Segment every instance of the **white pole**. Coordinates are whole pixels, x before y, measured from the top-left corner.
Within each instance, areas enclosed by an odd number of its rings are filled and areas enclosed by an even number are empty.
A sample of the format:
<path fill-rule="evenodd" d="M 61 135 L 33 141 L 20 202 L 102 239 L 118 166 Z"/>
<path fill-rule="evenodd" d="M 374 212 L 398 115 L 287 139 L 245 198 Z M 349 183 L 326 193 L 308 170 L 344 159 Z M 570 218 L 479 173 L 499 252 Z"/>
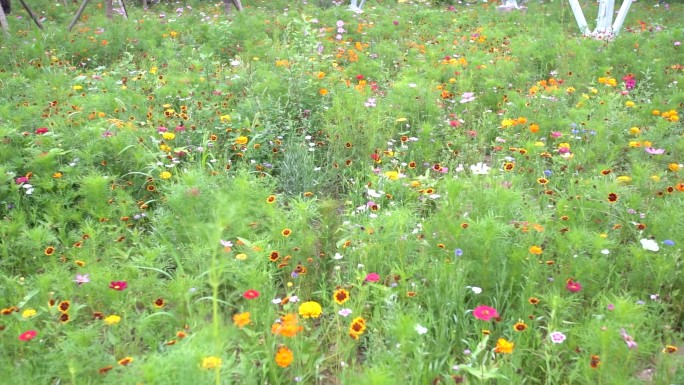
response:
<path fill-rule="evenodd" d="M 568 0 L 574 15 L 579 28 L 583 34 L 591 34 L 586 20 L 580 5 L 579 4 L 578 0 Z"/>
<path fill-rule="evenodd" d="M 615 0 L 599 0 L 599 7 L 597 21 L 597 26 L 593 34 L 612 34 L 612 28 L 611 24 L 613 19 L 614 5 Z"/>
<path fill-rule="evenodd" d="M 614 35 L 618 34 L 624 21 L 632 3 L 632 0 L 624 0 L 621 6 L 612 28 Z"/>

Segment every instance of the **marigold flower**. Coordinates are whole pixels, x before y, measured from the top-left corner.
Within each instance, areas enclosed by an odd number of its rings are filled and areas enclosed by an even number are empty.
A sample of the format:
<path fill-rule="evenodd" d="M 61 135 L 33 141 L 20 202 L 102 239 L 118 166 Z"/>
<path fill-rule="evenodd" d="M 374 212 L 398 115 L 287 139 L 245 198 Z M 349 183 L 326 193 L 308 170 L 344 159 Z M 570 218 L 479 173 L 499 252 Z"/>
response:
<path fill-rule="evenodd" d="M 251 323 L 251 321 L 250 316 L 251 316 L 250 312 L 244 312 L 242 313 L 238 313 L 234 315 L 232 317 L 234 325 L 235 325 L 240 328 L 241 328 Z"/>
<path fill-rule="evenodd" d="M 126 366 L 133 362 L 135 360 L 131 357 L 128 356 L 123 358 L 118 361 L 118 364 L 122 366 Z"/>
<path fill-rule="evenodd" d="M 210 357 L 204 357 L 202 360 L 201 367 L 204 369 L 213 369 L 221 366 L 222 364 L 222 360 L 218 357 L 212 356 L 208 356 Z"/>
<path fill-rule="evenodd" d="M 289 366 L 292 362 L 294 358 L 293 352 L 285 346 L 281 346 L 278 350 L 275 357 L 275 361 L 278 366 L 285 368 Z"/>
<path fill-rule="evenodd" d="M 245 145 L 248 143 L 249 139 L 248 137 L 244 136 L 239 136 L 239 137 L 235 139 L 235 144 L 241 145 Z"/>
<path fill-rule="evenodd" d="M 271 331 L 273 334 L 280 335 L 290 338 L 295 336 L 299 332 L 304 328 L 298 324 L 298 319 L 296 314 L 287 314 L 283 316 L 279 320 L 272 325 Z"/>
<path fill-rule="evenodd" d="M 22 312 L 22 318 L 26 319 L 34 316 L 38 313 L 37 312 L 36 310 L 31 308 L 32 309 L 27 309 Z"/>
<path fill-rule="evenodd" d="M 531 254 L 538 255 L 542 254 L 543 250 L 540 246 L 534 245 L 529 248 L 529 251 Z"/>
<path fill-rule="evenodd" d="M 320 304 L 314 301 L 309 301 L 301 304 L 298 310 L 299 315 L 305 318 L 318 318 L 322 312 L 322 308 Z"/>
<path fill-rule="evenodd" d="M 160 173 L 160 178 L 163 179 L 169 179 L 173 176 L 172 175 L 171 173 L 167 171 L 164 171 Z"/>
<path fill-rule="evenodd" d="M 114 325 L 120 322 L 121 321 L 121 317 L 117 315 L 110 315 L 106 317 L 103 320 L 106 325 Z"/>
<path fill-rule="evenodd" d="M 497 342 L 496 347 L 494 351 L 497 353 L 507 354 L 511 354 L 514 348 L 515 343 L 506 340 L 502 338 L 501 338 L 497 340 Z"/>

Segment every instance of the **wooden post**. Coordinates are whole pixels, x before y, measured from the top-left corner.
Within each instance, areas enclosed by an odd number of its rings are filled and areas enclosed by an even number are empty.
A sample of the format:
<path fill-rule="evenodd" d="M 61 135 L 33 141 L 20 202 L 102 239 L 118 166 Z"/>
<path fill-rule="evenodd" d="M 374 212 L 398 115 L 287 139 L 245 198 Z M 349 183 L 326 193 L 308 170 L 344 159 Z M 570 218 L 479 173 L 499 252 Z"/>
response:
<path fill-rule="evenodd" d="M 71 31 L 74 26 L 81 16 L 87 5 L 89 0 L 83 0 L 83 1 L 77 12 L 77 13 L 71 22 L 68 27 L 68 31 Z"/>
<path fill-rule="evenodd" d="M 37 17 L 32 11 L 28 5 L 25 1 L 26 0 L 20 0 L 21 3 L 24 8 L 31 17 L 37 26 L 42 30 L 44 29 L 43 25 Z"/>
<path fill-rule="evenodd" d="M 112 19 L 113 17 L 113 0 L 105 0 L 105 12 L 107 19 Z"/>

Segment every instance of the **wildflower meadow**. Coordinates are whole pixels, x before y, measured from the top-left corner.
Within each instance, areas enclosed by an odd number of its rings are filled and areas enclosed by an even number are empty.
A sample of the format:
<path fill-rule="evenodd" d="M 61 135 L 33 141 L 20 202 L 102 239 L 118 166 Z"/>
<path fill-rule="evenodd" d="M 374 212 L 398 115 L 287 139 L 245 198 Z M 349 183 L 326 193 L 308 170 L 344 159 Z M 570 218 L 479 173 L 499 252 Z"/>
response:
<path fill-rule="evenodd" d="M 58 0 L 28 0 L 42 30 L 16 0 L 6 17 L 8 29 L 0 44 L 0 384 L 158 384 L 441 384 L 656 385 L 684 384 L 684 253 L 684 16 L 683 2 L 634 1 L 618 36 L 611 39 L 583 36 L 566 0 L 529 1 L 524 8 L 501 12 L 496 2 L 469 1 L 367 0 L 361 10 L 351 10 L 347 1 L 242 0 L 242 12 L 215 1 L 127 3 L 127 19 L 115 1 L 113 18 L 106 18 L 106 1 L 94 0 L 76 21 L 77 3 Z M 591 26 L 598 3 L 580 1 Z"/>

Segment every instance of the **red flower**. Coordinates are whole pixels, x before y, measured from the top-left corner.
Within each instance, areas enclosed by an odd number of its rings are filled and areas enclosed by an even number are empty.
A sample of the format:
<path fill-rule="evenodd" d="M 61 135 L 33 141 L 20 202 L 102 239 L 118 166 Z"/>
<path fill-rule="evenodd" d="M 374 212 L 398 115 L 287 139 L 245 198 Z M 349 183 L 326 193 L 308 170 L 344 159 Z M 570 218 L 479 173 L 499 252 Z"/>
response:
<path fill-rule="evenodd" d="M 497 310 L 491 307 L 487 306 L 479 306 L 473 310 L 473 314 L 475 318 L 486 321 L 488 321 L 492 318 L 495 318 L 499 316 Z"/>
<path fill-rule="evenodd" d="M 37 333 L 35 330 L 28 330 L 20 335 L 18 338 L 21 341 L 29 341 L 36 337 Z"/>
<path fill-rule="evenodd" d="M 567 280 L 566 287 L 567 290 L 574 293 L 574 292 L 578 292 L 582 289 L 582 285 L 578 282 L 575 281 L 571 278 Z"/>
<path fill-rule="evenodd" d="M 127 287 L 128 286 L 126 281 L 113 281 L 109 284 L 109 288 L 119 291 L 122 291 L 126 289 Z"/>
<path fill-rule="evenodd" d="M 260 293 L 258 291 L 250 289 L 243 293 L 243 297 L 249 300 L 258 298 L 260 295 Z"/>
<path fill-rule="evenodd" d="M 43 127 L 41 128 L 36 129 L 35 133 L 38 135 L 41 135 L 46 133 L 49 132 L 48 128 Z"/>

